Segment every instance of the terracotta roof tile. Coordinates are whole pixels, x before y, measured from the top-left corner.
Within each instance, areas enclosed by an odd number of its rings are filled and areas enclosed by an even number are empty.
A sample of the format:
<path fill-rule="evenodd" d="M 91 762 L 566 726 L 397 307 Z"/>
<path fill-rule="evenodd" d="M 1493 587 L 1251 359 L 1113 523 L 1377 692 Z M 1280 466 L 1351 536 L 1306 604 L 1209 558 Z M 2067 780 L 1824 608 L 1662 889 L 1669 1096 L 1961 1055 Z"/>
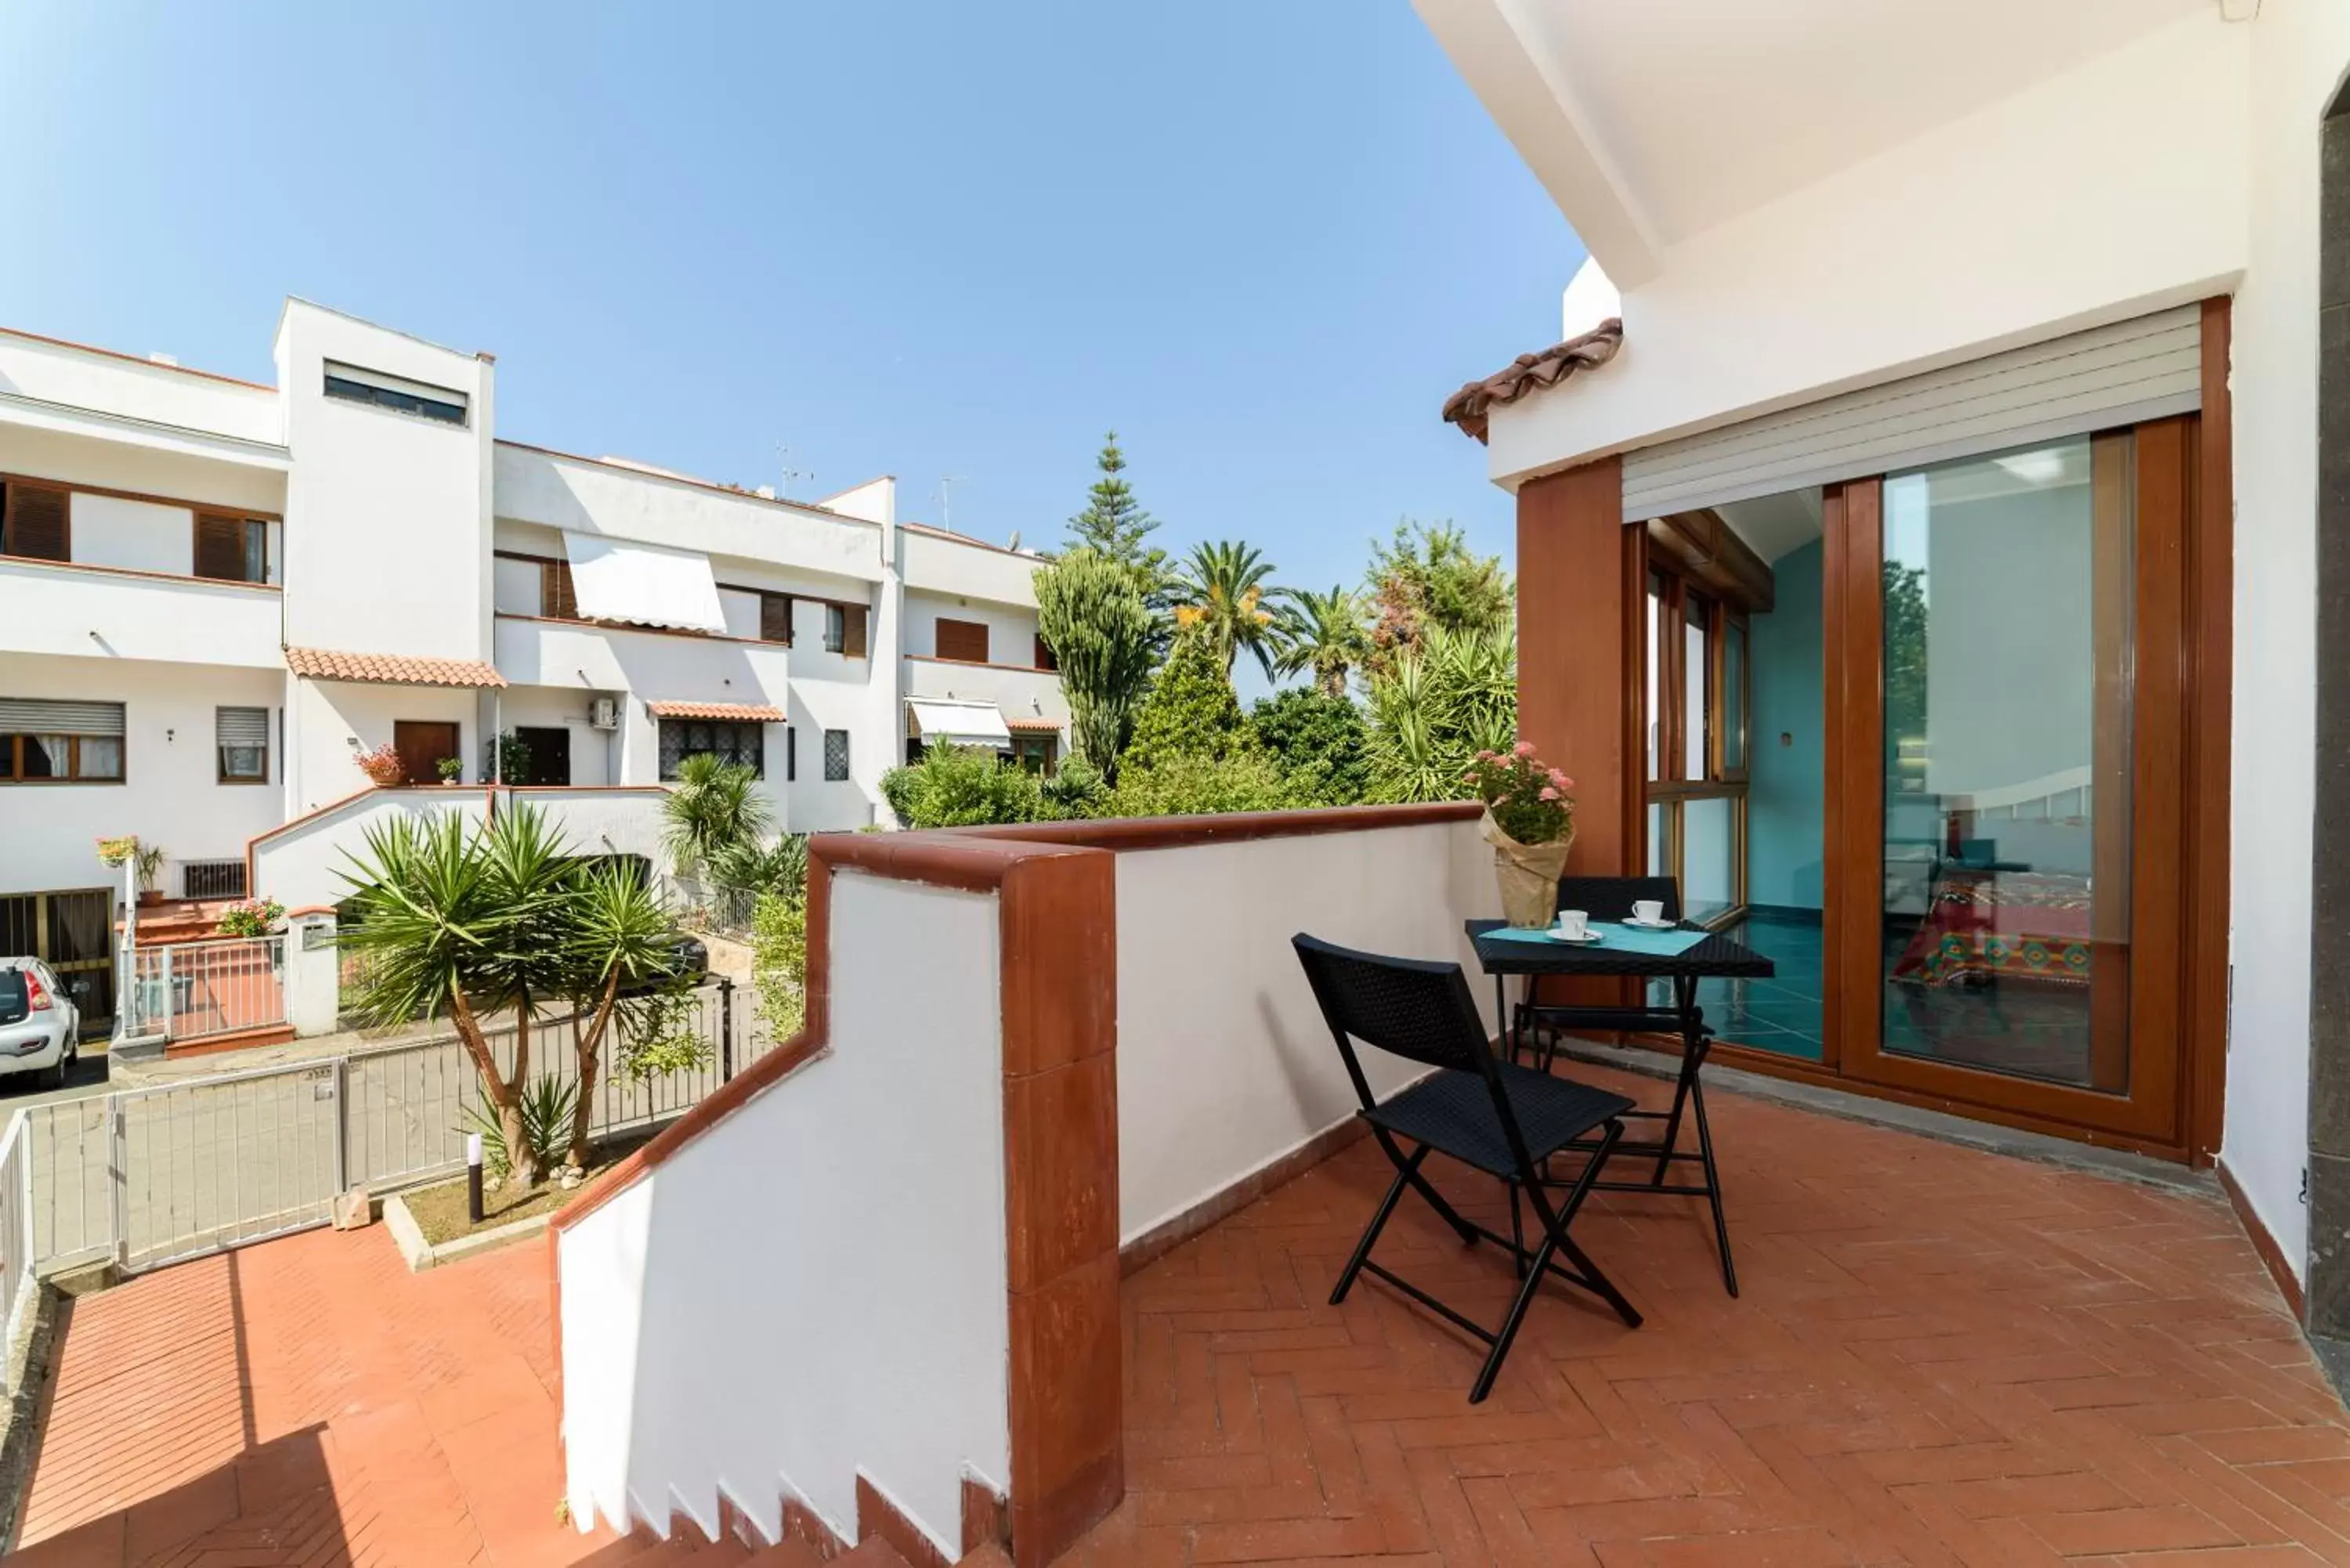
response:
<path fill-rule="evenodd" d="M 785 712 L 770 705 L 715 703 L 675 701 L 656 701 L 646 703 L 649 711 L 658 717 L 718 721 L 780 722 L 786 720 Z"/>
<path fill-rule="evenodd" d="M 503 688 L 508 683 L 491 664 L 481 661 L 359 653 L 290 647 L 285 649 L 287 667 L 297 675 L 317 680 L 373 683 L 472 688 Z"/>
<path fill-rule="evenodd" d="M 1006 717 L 1005 722 L 1007 728 L 1015 732 L 1042 733 L 1058 733 L 1062 726 L 1053 719 L 1042 717 Z"/>
<path fill-rule="evenodd" d="M 1442 417 L 1482 442 L 1487 439 L 1488 411 L 1494 405 L 1510 403 L 1530 393 L 1554 386 L 1579 372 L 1602 366 L 1613 358 L 1622 347 L 1623 328 L 1620 319 L 1610 318 L 1591 330 L 1536 353 L 1522 355 L 1498 373 L 1466 384 L 1444 402 Z"/>

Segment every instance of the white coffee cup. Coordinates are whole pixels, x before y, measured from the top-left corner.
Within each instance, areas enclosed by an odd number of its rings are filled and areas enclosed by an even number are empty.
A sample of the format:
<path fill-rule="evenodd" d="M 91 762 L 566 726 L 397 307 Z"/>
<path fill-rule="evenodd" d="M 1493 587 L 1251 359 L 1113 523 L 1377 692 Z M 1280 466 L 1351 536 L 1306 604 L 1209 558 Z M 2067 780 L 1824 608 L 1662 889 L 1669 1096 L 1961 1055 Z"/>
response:
<path fill-rule="evenodd" d="M 1661 900 L 1635 900 L 1632 906 L 1635 919 L 1643 924 L 1655 925 L 1663 923 L 1663 904 Z"/>
<path fill-rule="evenodd" d="M 1582 940 L 1588 935 L 1588 916 L 1586 910 L 1560 910 L 1556 917 L 1555 929 L 1560 936 L 1572 940 Z"/>

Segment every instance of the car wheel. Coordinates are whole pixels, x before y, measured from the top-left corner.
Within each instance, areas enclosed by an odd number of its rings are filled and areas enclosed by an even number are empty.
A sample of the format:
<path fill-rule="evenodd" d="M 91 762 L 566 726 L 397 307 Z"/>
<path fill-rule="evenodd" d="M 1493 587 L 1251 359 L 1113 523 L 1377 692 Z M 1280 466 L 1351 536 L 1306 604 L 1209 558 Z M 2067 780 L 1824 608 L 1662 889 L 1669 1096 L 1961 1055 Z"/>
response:
<path fill-rule="evenodd" d="M 68 1056 L 62 1051 L 57 1062 L 48 1068 L 41 1071 L 36 1077 L 36 1087 L 46 1090 L 62 1089 L 66 1083 Z"/>

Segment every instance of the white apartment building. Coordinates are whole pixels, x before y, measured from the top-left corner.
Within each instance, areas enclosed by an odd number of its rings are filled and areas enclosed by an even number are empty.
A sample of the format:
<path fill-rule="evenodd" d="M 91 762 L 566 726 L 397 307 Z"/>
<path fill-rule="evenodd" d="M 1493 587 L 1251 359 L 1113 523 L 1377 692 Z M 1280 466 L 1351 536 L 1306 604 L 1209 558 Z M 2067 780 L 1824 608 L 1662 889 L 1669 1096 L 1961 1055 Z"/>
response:
<path fill-rule="evenodd" d="M 105 1012 L 104 961 L 121 878 L 98 860 L 96 839 L 129 834 L 167 851 L 159 889 L 169 898 L 267 895 L 296 908 L 338 898 L 345 857 L 385 814 L 489 810 L 492 796 L 546 804 L 585 850 L 658 856 L 659 792 L 685 755 L 711 751 L 757 768 L 778 824 L 796 832 L 857 828 L 887 817 L 879 779 L 926 740 L 986 745 L 1048 768 L 1066 744 L 1066 708 L 1037 638 L 1031 556 L 898 519 L 890 478 L 808 504 L 612 458 L 585 458 L 496 438 L 493 356 L 453 350 L 301 300 L 288 300 L 275 335 L 276 386 L 0 329 L 0 949 L 72 964 L 89 1012 Z M 406 783 L 379 788 L 357 759 L 389 745 L 403 762 Z"/>

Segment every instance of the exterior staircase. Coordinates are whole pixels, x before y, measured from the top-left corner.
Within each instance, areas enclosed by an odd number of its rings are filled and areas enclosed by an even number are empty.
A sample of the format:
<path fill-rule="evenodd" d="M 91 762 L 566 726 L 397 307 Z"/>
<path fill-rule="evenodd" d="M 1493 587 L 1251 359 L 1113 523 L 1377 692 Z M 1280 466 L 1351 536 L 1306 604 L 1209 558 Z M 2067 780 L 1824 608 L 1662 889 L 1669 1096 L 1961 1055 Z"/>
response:
<path fill-rule="evenodd" d="M 872 1536 L 847 1552 L 827 1557 L 818 1548 L 798 1539 L 770 1546 L 752 1546 L 732 1538 L 708 1542 L 691 1524 L 681 1524 L 677 1533 L 665 1541 L 643 1532 L 588 1559 L 580 1568 L 915 1568 L 880 1536 Z M 952 1568 L 1012 1568 L 1011 1560 L 1000 1546 L 989 1544 L 963 1556 Z"/>

